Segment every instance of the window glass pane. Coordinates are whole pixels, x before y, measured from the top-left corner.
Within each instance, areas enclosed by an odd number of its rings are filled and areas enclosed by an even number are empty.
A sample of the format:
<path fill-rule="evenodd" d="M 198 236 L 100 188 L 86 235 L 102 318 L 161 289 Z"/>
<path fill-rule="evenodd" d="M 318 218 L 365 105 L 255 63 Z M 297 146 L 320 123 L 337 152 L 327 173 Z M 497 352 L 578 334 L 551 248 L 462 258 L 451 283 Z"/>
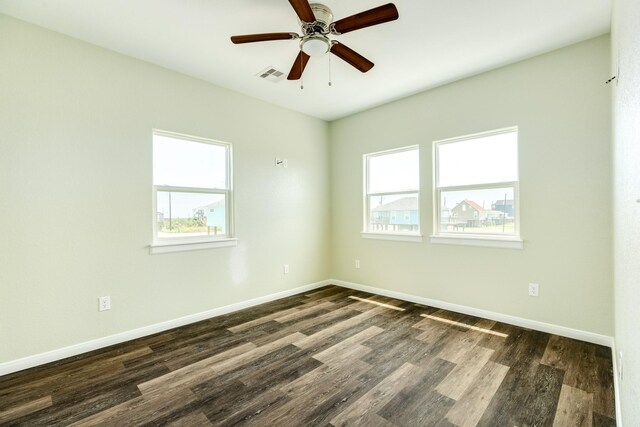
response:
<path fill-rule="evenodd" d="M 444 191 L 440 193 L 440 232 L 447 232 L 477 234 L 514 234 L 515 230 L 514 217 L 515 213 L 514 192 L 514 187 L 498 188 L 476 190 Z"/>
<path fill-rule="evenodd" d="M 226 220 L 226 198 L 224 194 L 193 193 L 157 191 L 157 224 L 158 238 L 167 238 L 226 235 L 227 231 Z"/>
<path fill-rule="evenodd" d="M 161 135 L 153 134 L 153 157 L 154 185 L 181 187 L 210 188 L 227 189 L 227 175 L 226 168 L 227 148 L 223 146 L 198 142 Z"/>
<path fill-rule="evenodd" d="M 381 232 L 393 231 L 410 232 L 419 230 L 418 193 L 413 194 L 393 195 L 383 195 L 369 196 L 369 218 L 368 231 L 372 232 L 383 231 Z"/>
<path fill-rule="evenodd" d="M 518 177 L 517 144 L 517 131 L 475 138 L 464 141 L 438 144 L 436 149 L 438 150 L 438 186 L 443 187 L 489 183 L 508 182 L 517 181 Z"/>
<path fill-rule="evenodd" d="M 419 158 L 417 149 L 413 149 L 389 154 L 377 155 L 368 157 L 368 193 L 374 193 L 413 190 L 419 188 Z"/>

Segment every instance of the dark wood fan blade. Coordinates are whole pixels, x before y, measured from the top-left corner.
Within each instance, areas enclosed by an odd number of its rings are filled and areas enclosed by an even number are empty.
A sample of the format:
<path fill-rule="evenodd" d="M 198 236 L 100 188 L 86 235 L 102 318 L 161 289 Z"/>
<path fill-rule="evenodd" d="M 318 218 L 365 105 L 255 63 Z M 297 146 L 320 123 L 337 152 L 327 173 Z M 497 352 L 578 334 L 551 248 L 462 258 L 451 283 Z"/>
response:
<path fill-rule="evenodd" d="M 311 23 L 316 20 L 312 10 L 307 0 L 289 0 L 291 5 L 300 19 L 300 20 L 304 22 Z"/>
<path fill-rule="evenodd" d="M 293 33 L 283 33 L 265 33 L 259 34 L 239 35 L 231 37 L 231 41 L 235 44 L 258 42 L 277 40 L 286 40 L 293 39 L 297 37 L 297 35 Z"/>
<path fill-rule="evenodd" d="M 375 64 L 356 52 L 349 48 L 343 44 L 334 41 L 331 48 L 331 52 L 360 71 L 364 73 L 370 70 Z"/>
<path fill-rule="evenodd" d="M 390 3 L 338 20 L 334 23 L 333 27 L 336 33 L 342 34 L 371 26 L 380 24 L 398 19 L 399 15 L 396 7 L 394 4 Z"/>
<path fill-rule="evenodd" d="M 305 53 L 301 50 L 299 54 L 293 64 L 289 74 L 287 78 L 289 80 L 296 80 L 300 79 L 307 64 L 310 58 L 310 56 Z"/>

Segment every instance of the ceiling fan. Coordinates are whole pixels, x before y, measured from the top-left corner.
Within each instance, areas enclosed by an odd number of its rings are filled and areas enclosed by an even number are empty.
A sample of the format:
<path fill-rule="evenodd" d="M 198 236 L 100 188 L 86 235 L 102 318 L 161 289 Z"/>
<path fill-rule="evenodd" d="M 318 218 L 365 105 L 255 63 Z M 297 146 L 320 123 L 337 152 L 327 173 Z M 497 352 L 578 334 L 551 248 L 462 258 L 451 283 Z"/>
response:
<path fill-rule="evenodd" d="M 288 80 L 299 80 L 311 56 L 321 56 L 330 52 L 364 73 L 369 71 L 375 64 L 364 57 L 338 41 L 330 39 L 329 35 L 339 35 L 367 27 L 384 23 L 398 19 L 399 15 L 396 6 L 391 3 L 368 10 L 333 22 L 333 14 L 327 6 L 317 3 L 309 4 L 307 0 L 289 0 L 300 21 L 302 35 L 288 32 L 253 34 L 232 36 L 231 41 L 235 44 L 280 40 L 299 40 L 300 46 L 300 51 L 288 75 Z"/>

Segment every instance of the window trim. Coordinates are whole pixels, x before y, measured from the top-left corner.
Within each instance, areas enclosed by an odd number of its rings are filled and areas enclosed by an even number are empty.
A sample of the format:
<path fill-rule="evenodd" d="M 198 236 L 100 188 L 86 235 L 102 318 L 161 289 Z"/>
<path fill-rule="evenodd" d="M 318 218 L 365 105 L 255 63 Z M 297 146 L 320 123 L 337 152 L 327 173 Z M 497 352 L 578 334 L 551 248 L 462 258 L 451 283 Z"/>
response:
<path fill-rule="evenodd" d="M 226 173 L 225 180 L 226 188 L 187 187 L 153 184 L 153 174 L 152 178 L 152 243 L 149 247 L 152 254 L 205 249 L 216 247 L 236 246 L 235 230 L 234 226 L 233 177 L 232 144 L 227 142 L 157 129 L 152 130 L 152 151 L 153 149 L 153 136 L 164 136 L 172 138 L 224 147 L 226 155 L 225 163 Z M 226 234 L 218 236 L 191 236 L 158 238 L 157 211 L 157 196 L 159 191 L 181 193 L 221 194 L 225 196 L 225 214 Z M 154 167 L 152 160 L 152 175 Z"/>
<path fill-rule="evenodd" d="M 420 190 L 420 146 L 414 145 L 363 154 L 363 224 L 361 234 L 362 238 L 389 240 L 412 241 L 422 241 L 421 229 Z M 408 190 L 404 189 L 399 191 L 379 192 L 373 192 L 369 193 L 369 159 L 373 157 L 381 156 L 409 151 L 417 150 L 418 160 L 418 177 L 417 188 Z M 371 197 L 380 196 L 387 196 L 402 195 L 404 194 L 416 194 L 418 206 L 418 229 L 415 231 L 393 231 L 371 230 L 368 228 L 370 217 L 369 201 Z"/>
<path fill-rule="evenodd" d="M 161 254 L 165 253 L 189 251 L 200 250 L 215 248 L 237 246 L 237 238 L 228 238 L 226 239 L 220 239 L 213 241 L 187 242 L 151 245 L 149 247 L 150 254 Z"/>
<path fill-rule="evenodd" d="M 520 205 L 520 191 L 519 187 L 520 179 L 519 150 L 519 130 L 518 125 L 504 128 L 433 141 L 432 146 L 433 168 L 433 204 L 434 208 L 433 225 L 433 232 L 430 237 L 432 243 L 439 243 L 463 245 L 511 248 L 523 249 L 523 242 L 520 232 L 520 220 L 521 216 Z M 438 147 L 442 145 L 467 141 L 475 139 L 504 134 L 515 132 L 517 137 L 516 141 L 517 181 L 492 182 L 488 183 L 441 187 L 438 186 L 439 170 Z M 492 188 L 513 188 L 514 206 L 515 215 L 514 220 L 514 232 L 509 234 L 495 233 L 479 233 L 475 234 L 469 233 L 444 232 L 440 231 L 441 210 L 440 201 L 442 191 L 456 191 L 490 189 Z"/>
<path fill-rule="evenodd" d="M 392 233 L 374 232 L 361 232 L 361 237 L 367 239 L 390 240 L 398 241 L 419 242 L 423 242 L 423 236 L 420 234 L 397 232 Z"/>

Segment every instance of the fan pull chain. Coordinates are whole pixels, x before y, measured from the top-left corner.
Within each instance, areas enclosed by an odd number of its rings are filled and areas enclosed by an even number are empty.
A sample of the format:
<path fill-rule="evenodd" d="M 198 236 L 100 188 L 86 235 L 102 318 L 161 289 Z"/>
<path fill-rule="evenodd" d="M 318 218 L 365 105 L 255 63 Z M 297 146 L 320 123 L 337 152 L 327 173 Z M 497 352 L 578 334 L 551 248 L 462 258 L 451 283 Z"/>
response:
<path fill-rule="evenodd" d="M 328 56 L 329 72 L 329 77 L 328 86 L 332 86 L 331 68 L 331 56 L 330 51 Z"/>
<path fill-rule="evenodd" d="M 303 59 L 301 54 L 300 56 L 300 63 L 301 73 L 300 78 L 301 84 L 300 89 L 303 90 L 304 88 L 304 83 L 303 74 L 304 70 L 303 67 Z"/>

